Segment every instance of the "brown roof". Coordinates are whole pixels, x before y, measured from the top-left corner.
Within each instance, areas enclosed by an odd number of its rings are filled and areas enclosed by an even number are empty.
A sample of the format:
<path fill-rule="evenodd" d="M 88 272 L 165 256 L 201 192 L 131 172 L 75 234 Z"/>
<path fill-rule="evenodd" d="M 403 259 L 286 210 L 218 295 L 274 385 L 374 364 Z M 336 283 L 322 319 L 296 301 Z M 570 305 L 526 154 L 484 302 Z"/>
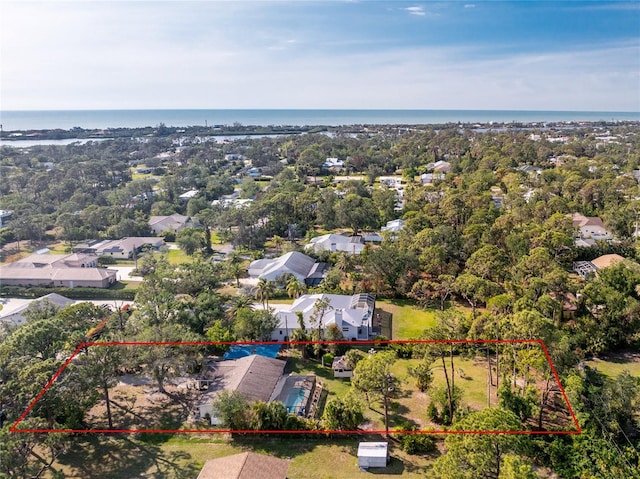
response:
<path fill-rule="evenodd" d="M 624 261 L 624 257 L 616 254 L 606 254 L 608 255 L 603 255 L 591 261 L 595 265 L 597 269 L 603 269 Z"/>
<path fill-rule="evenodd" d="M 604 228 L 603 220 L 598 217 L 587 217 L 579 213 L 574 213 L 571 215 L 567 215 L 572 218 L 573 224 L 574 227 L 591 226 L 599 226 Z"/>
<path fill-rule="evenodd" d="M 251 452 L 247 452 L 209 460 L 205 464 L 197 478 L 198 479 L 286 479 L 287 471 L 289 467 L 289 461 L 270 456 L 258 454 Z"/>

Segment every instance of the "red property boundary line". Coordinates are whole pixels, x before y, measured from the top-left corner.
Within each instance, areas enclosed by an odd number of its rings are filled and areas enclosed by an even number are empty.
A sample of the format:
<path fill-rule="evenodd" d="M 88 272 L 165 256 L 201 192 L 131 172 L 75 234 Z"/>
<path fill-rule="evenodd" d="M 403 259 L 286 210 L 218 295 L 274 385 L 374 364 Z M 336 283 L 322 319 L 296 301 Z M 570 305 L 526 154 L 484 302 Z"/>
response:
<path fill-rule="evenodd" d="M 203 433 L 270 434 L 305 434 L 326 435 L 330 434 L 351 435 L 363 435 L 386 434 L 385 430 L 274 430 L 184 429 L 175 430 L 161 429 L 21 429 L 17 427 L 78 354 L 83 349 L 91 347 L 122 346 L 190 346 L 235 345 L 289 345 L 339 344 L 385 346 L 396 344 L 540 344 L 576 428 L 575 430 L 544 431 L 534 430 L 472 430 L 468 431 L 450 430 L 419 430 L 389 431 L 389 434 L 454 434 L 475 435 L 479 434 L 496 435 L 575 435 L 582 434 L 582 430 L 566 394 L 546 346 L 543 340 L 536 339 L 506 340 L 414 340 L 352 341 L 300 341 L 278 342 L 274 341 L 252 342 L 98 342 L 85 342 L 80 344 L 10 428 L 10 432 L 15 433 L 172 433 Z"/>

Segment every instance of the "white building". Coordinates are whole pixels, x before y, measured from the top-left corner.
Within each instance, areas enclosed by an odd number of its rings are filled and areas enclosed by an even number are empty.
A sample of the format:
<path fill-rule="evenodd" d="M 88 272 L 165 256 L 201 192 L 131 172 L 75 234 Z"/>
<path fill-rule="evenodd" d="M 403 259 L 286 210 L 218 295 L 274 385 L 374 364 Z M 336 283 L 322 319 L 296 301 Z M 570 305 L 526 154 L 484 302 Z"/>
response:
<path fill-rule="evenodd" d="M 400 176 L 380 176 L 379 178 L 379 182 L 391 188 L 398 189 L 402 189 L 403 187 L 403 178 Z"/>
<path fill-rule="evenodd" d="M 13 211 L 9 210 L 0 210 L 0 227 L 2 227 L 4 226 L 4 222 L 12 215 Z"/>
<path fill-rule="evenodd" d="M 151 216 L 148 223 L 153 234 L 158 234 L 167 231 L 172 231 L 176 232 L 184 228 L 197 226 L 199 225 L 198 221 L 188 216 L 181 215 L 177 213 L 169 216 Z"/>
<path fill-rule="evenodd" d="M 597 241 L 609 241 L 613 239 L 613 235 L 606 228 L 601 218 L 597 217 L 587 217 L 579 213 L 575 213 L 568 215 L 572 220 L 573 226 L 576 230 L 576 246 L 591 246 Z"/>
<path fill-rule="evenodd" d="M 319 253 L 323 251 L 335 252 L 339 251 L 354 255 L 360 254 L 364 248 L 364 244 L 361 236 L 347 236 L 335 234 L 328 234 L 313 238 L 312 237 L 309 244 L 305 246 L 305 250 L 312 250 L 316 253 Z"/>
<path fill-rule="evenodd" d="M 70 305 L 75 303 L 75 300 L 70 299 L 56 293 L 51 293 L 35 300 L 22 303 L 16 308 L 5 311 L 0 309 L 0 323 L 12 325 L 20 325 L 26 322 L 26 319 L 24 315 L 25 311 L 33 304 L 40 309 L 41 309 L 45 301 L 57 307 L 62 309 Z"/>
<path fill-rule="evenodd" d="M 195 197 L 199 194 L 198 190 L 191 190 L 179 195 L 179 199 L 184 202 L 186 202 Z"/>
<path fill-rule="evenodd" d="M 272 334 L 271 339 L 278 341 L 288 341 L 293 331 L 299 328 L 298 312 L 302 313 L 305 330 L 310 333 L 319 326 L 312 321 L 315 303 L 326 298 L 331 304 L 322 318 L 322 331 L 334 323 L 341 330 L 346 340 L 368 340 L 374 335 L 373 320 L 375 305 L 375 296 L 368 294 L 357 294 L 352 296 L 328 294 L 301 295 L 289 308 L 274 313 L 278 321 L 278 325 Z"/>
<path fill-rule="evenodd" d="M 386 467 L 389 459 L 388 444 L 387 442 L 360 442 L 358 448 L 358 465 L 360 469 L 365 470 L 371 467 Z"/>
<path fill-rule="evenodd" d="M 325 162 L 323 164 L 323 168 L 327 169 L 331 169 L 338 170 L 343 168 L 344 166 L 344 161 L 337 158 L 326 158 Z"/>
<path fill-rule="evenodd" d="M 387 231 L 393 234 L 396 234 L 403 229 L 403 223 L 404 223 L 402 219 L 395 219 L 397 220 L 392 220 L 388 222 L 387 222 L 386 226 L 381 227 L 381 231 L 383 232 Z"/>
<path fill-rule="evenodd" d="M 288 273 L 293 275 L 298 281 L 303 282 L 309 286 L 315 286 L 319 284 L 326 275 L 328 268 L 327 263 L 318 263 L 312 258 L 299 252 L 290 252 L 277 258 L 269 259 L 262 259 L 254 261 L 249 265 L 248 271 L 249 277 L 275 281 L 283 275 Z"/>

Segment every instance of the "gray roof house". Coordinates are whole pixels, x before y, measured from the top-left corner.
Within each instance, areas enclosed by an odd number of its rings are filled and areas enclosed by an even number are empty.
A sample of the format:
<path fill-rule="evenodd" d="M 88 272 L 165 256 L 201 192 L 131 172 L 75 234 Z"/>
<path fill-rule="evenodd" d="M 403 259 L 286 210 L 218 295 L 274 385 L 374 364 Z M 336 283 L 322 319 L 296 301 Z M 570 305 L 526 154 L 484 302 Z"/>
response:
<path fill-rule="evenodd" d="M 23 324 L 26 320 L 24 313 L 30 306 L 41 309 L 45 301 L 61 309 L 74 303 L 76 301 L 55 293 L 50 293 L 50 294 L 43 296 L 28 303 L 22 304 L 17 308 L 9 310 L 0 310 L 0 323 L 15 325 Z"/>
<path fill-rule="evenodd" d="M 304 282 L 309 286 L 314 286 L 320 283 L 326 274 L 329 266 L 325 263 L 316 263 L 314 259 L 308 256 L 298 252 L 290 252 L 275 259 L 262 259 L 254 261 L 249 265 L 248 270 L 249 276 L 255 278 L 264 279 L 272 281 L 276 280 L 284 274 L 289 273 L 293 275 L 299 281 Z"/>
<path fill-rule="evenodd" d="M 311 239 L 309 244 L 305 246 L 305 249 L 312 250 L 317 253 L 324 251 L 328 251 L 333 252 L 340 251 L 355 255 L 361 253 L 365 246 L 361 236 L 347 236 L 335 234 L 325 234 Z"/>
<path fill-rule="evenodd" d="M 212 405 L 215 398 L 221 391 L 237 391 L 241 393 L 250 401 L 269 401 L 275 393 L 276 387 L 284 373 L 285 361 L 253 354 L 242 358 L 232 360 L 216 361 L 204 375 L 209 388 L 203 395 L 198 405 L 200 417 L 204 417 L 208 413 L 213 417 Z"/>
<path fill-rule="evenodd" d="M 327 294 L 301 295 L 288 309 L 284 309 L 275 313 L 278 323 L 277 327 L 272 333 L 271 339 L 278 341 L 285 341 L 289 339 L 293 331 L 299 327 L 297 312 L 302 312 L 305 329 L 310 332 L 313 328 L 317 327 L 312 320 L 316 300 L 329 299 L 330 307 L 325 313 L 322 319 L 322 329 L 324 330 L 334 323 L 342 332 L 346 340 L 368 340 L 375 334 L 373 326 L 373 319 L 375 307 L 375 296 L 368 294 L 343 295 Z"/>
<path fill-rule="evenodd" d="M 133 258 L 134 251 L 139 252 L 144 246 L 148 246 L 157 250 L 164 245 L 164 239 L 156 237 L 126 237 L 119 240 L 114 240 L 90 241 L 76 245 L 74 248 L 74 252 L 91 253 L 96 254 L 99 256 L 109 256 L 121 259 L 129 259 Z"/>
<path fill-rule="evenodd" d="M 106 288 L 117 281 L 117 270 L 101 268 L 97 267 L 97 256 L 89 254 L 77 253 L 64 255 L 54 254 L 40 254 L 36 253 L 17 261 L 0 267 L 0 284 L 8 286 L 52 286 L 75 287 L 93 287 Z"/>
<path fill-rule="evenodd" d="M 148 223 L 153 234 L 158 234 L 167 231 L 178 231 L 187 227 L 197 226 L 199 223 L 190 217 L 182 215 L 176 213 L 169 216 L 151 216 Z"/>

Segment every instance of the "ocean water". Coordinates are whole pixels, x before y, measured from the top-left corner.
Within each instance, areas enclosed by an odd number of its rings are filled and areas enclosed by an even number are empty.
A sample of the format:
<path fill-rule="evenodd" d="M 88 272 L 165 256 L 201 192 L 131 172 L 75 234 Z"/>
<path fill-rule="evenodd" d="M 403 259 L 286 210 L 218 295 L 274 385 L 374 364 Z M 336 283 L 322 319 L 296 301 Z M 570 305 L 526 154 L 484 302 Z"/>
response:
<path fill-rule="evenodd" d="M 640 120 L 640 112 L 537 111 L 477 110 L 327 110 L 283 109 L 262 110 L 258 109 L 234 110 L 191 110 L 118 110 L 28 111 L 0 111 L 0 123 L 4 131 L 54 129 L 70 129 L 76 127 L 88 129 L 102 129 L 124 127 L 155 127 L 162 123 L 168 126 L 202 126 L 231 125 L 237 122 L 243 125 L 323 125 L 332 126 L 358 124 L 432 124 L 456 122 L 468 123 L 483 122 L 553 122 L 576 121 L 611 121 Z"/>

